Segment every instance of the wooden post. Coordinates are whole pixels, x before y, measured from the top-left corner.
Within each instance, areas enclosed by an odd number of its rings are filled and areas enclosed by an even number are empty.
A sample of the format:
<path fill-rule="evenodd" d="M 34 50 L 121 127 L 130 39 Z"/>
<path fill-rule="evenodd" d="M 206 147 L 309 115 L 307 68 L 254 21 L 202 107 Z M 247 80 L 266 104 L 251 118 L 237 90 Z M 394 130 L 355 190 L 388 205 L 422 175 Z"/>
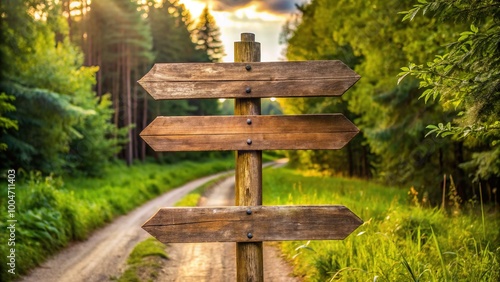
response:
<path fill-rule="evenodd" d="M 262 205 L 262 151 L 236 151 L 236 171 L 235 182 L 236 195 L 235 200 L 237 206 L 257 206 Z M 256 242 L 246 243 L 236 243 L 237 281 L 243 282 L 252 281 L 263 281 L 263 247 L 262 242 Z M 250 33 L 241 33 L 241 42 L 235 42 L 234 47 L 234 62 L 249 62 L 244 71 L 251 72 L 251 62 L 260 62 L 260 43 L 255 42 L 255 35 Z M 261 103 L 260 98 L 247 98 L 249 99 L 235 99 L 235 115 L 261 115 Z M 245 91 L 251 96 L 251 89 L 249 85 Z M 253 235 L 250 231 L 247 238 L 251 238 Z M 251 140 L 247 140 L 249 144 L 251 147 Z"/>
<path fill-rule="evenodd" d="M 236 206 L 215 208 L 163 208 L 144 224 L 143 228 L 163 243 L 177 242 L 181 243 L 204 242 L 236 242 L 236 252 L 237 282 L 263 282 L 263 241 L 343 239 L 362 224 L 362 220 L 344 206 L 262 206 L 262 150 L 277 149 L 340 149 L 360 131 L 341 114 L 286 116 L 261 116 L 261 98 L 272 97 L 321 97 L 340 96 L 361 77 L 340 61 L 260 62 L 260 43 L 255 42 L 255 34 L 242 33 L 240 42 L 235 42 L 234 63 L 181 63 L 157 64 L 138 82 L 156 99 L 235 98 L 235 116 L 181 117 L 158 117 L 141 133 L 141 137 L 156 151 L 236 151 Z"/>

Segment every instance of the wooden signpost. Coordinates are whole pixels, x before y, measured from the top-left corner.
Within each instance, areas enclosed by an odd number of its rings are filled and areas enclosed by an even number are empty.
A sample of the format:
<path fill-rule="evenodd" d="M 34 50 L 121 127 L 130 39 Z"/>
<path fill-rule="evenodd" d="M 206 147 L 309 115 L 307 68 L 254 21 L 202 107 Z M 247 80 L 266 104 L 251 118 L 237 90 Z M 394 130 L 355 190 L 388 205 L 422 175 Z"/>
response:
<path fill-rule="evenodd" d="M 236 242 L 237 281 L 263 281 L 263 241 L 343 239 L 362 224 L 362 220 L 344 206 L 262 206 L 262 150 L 283 149 L 340 149 L 358 133 L 358 129 L 341 114 L 304 115 L 294 116 L 260 116 L 260 97 L 299 97 L 340 96 L 356 82 L 360 77 L 340 61 L 317 61 L 260 63 L 260 43 L 256 42 L 253 34 L 243 33 L 241 42 L 235 42 L 235 63 L 213 63 L 157 64 L 138 82 L 156 99 L 235 98 L 235 116 L 158 117 L 139 135 L 156 151 L 201 151 L 214 150 L 223 151 L 232 150 L 236 151 L 235 207 L 162 208 L 142 226 L 145 230 L 164 243 L 213 242 Z"/>

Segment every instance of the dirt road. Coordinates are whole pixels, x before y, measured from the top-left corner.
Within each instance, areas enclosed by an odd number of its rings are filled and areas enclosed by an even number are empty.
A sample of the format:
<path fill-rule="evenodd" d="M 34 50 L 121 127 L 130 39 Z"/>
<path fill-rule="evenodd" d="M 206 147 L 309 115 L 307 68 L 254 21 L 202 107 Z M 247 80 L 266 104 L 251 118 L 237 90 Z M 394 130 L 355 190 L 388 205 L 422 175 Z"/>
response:
<path fill-rule="evenodd" d="M 147 203 L 128 214 L 117 219 L 105 227 L 95 232 L 88 240 L 76 243 L 60 252 L 27 275 L 20 281 L 54 282 L 109 281 L 121 274 L 125 267 L 125 262 L 129 254 L 136 244 L 149 236 L 151 236 L 139 227 L 161 207 L 172 206 L 185 195 L 203 184 L 222 175 L 221 173 L 196 180 L 169 192 Z M 170 257 L 159 281 L 234 281 L 235 273 L 235 248 L 234 243 L 216 244 L 176 244 L 167 248 Z M 288 279 L 290 268 L 279 258 L 276 249 L 265 245 L 265 265 L 267 266 L 266 281 L 297 281 Z M 231 177 L 214 188 L 204 204 L 211 205 L 222 205 L 231 204 L 228 199 L 235 199 L 232 195 L 235 178 Z"/>

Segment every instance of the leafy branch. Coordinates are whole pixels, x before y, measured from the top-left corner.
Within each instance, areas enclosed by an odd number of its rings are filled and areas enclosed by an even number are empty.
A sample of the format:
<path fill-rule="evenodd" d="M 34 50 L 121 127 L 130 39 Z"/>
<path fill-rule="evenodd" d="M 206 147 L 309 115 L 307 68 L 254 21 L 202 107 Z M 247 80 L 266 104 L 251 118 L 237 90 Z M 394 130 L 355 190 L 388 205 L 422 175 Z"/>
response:
<path fill-rule="evenodd" d="M 494 132 L 491 131 L 496 131 L 500 130 L 500 121 L 496 121 L 491 124 L 475 124 L 464 126 L 452 126 L 450 122 L 446 124 L 440 123 L 436 125 L 428 125 L 426 128 L 431 130 L 424 137 L 435 133 L 437 137 L 441 136 L 443 138 L 451 135 L 460 138 L 465 138 L 469 136 L 469 135 L 477 137 Z M 493 146 L 497 145 L 500 141 L 500 140 L 493 140 L 491 144 Z"/>
<path fill-rule="evenodd" d="M 443 138 L 448 136 L 460 139 L 468 139 L 466 145 L 478 151 L 472 155 L 472 160 L 464 165 L 473 172 L 477 179 L 486 179 L 500 176 L 500 162 L 494 160 L 496 155 L 500 154 L 500 150 L 497 146 L 500 142 L 500 53 L 500 25 L 498 20 L 500 13 L 500 2 L 495 0 L 438 0 L 432 1 L 420 0 L 410 10 L 399 13 L 404 14 L 403 21 L 413 20 L 418 13 L 429 14 L 439 22 L 451 21 L 455 23 L 469 23 L 470 29 L 457 35 L 457 40 L 446 46 L 445 54 L 436 56 L 434 60 L 424 65 L 411 64 L 407 67 L 403 67 L 399 74 L 398 84 L 410 74 L 420 80 L 420 88 L 425 89 L 420 97 L 427 103 L 429 99 L 438 100 L 445 110 L 451 110 L 455 117 L 453 123 L 439 123 L 435 125 L 427 125 L 429 130 L 425 137 L 434 134 Z"/>

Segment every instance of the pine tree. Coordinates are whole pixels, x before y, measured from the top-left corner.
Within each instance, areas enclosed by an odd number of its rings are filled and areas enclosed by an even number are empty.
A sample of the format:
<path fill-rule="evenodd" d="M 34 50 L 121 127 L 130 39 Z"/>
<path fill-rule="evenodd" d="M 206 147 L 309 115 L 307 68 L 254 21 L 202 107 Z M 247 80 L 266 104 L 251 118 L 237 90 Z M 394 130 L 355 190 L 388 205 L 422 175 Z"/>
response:
<path fill-rule="evenodd" d="M 224 48 L 219 36 L 221 35 L 220 30 L 216 23 L 215 19 L 210 13 L 208 6 L 206 6 L 199 18 L 199 21 L 193 33 L 194 39 L 197 45 L 197 49 L 205 51 L 212 62 L 221 62 L 224 55 Z"/>

